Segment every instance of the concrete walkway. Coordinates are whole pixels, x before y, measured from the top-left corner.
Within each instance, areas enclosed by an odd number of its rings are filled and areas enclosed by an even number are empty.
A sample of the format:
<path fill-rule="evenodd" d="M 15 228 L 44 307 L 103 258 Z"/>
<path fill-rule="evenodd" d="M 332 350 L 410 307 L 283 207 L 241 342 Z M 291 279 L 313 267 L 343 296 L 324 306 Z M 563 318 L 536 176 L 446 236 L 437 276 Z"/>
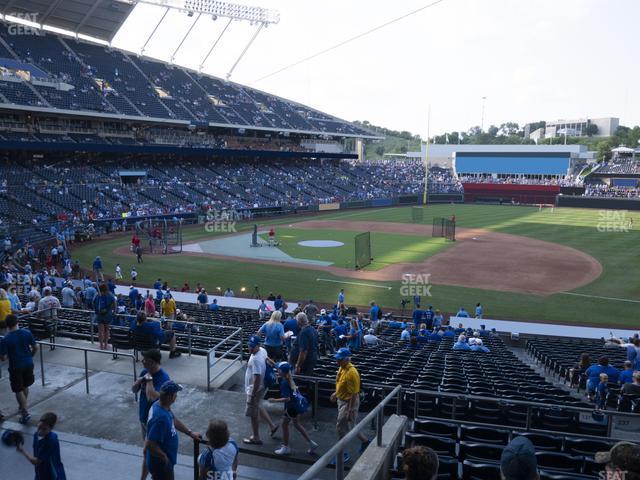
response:
<path fill-rule="evenodd" d="M 28 436 L 33 435 L 38 418 L 47 411 L 54 411 L 60 417 L 55 430 L 60 434 L 63 460 L 69 479 L 114 480 L 129 480 L 137 478 L 141 463 L 142 443 L 138 418 L 138 405 L 130 389 L 133 379 L 132 364 L 129 359 L 112 360 L 106 355 L 101 359 L 90 357 L 89 394 L 85 391 L 84 357 L 80 352 L 58 349 L 53 352 L 45 351 L 45 386 L 41 384 L 39 360 L 36 356 L 36 382 L 30 390 L 29 405 L 33 419 L 27 427 L 17 424 L 18 415 L 17 406 L 9 385 L 6 364 L 2 365 L 2 377 L 0 381 L 0 408 L 8 418 L 0 428 L 21 430 Z M 201 381 L 203 358 L 197 357 L 168 360 L 164 352 L 163 364 L 172 378 L 185 386 L 173 409 L 177 417 L 195 431 L 204 432 L 210 419 L 221 418 L 228 423 L 232 436 L 243 449 L 249 447 L 241 443 L 242 438 L 250 434 L 249 421 L 244 415 L 245 397 L 243 386 L 244 375 L 241 370 L 225 382 L 227 390 L 217 389 L 207 393 Z M 240 456 L 239 478 L 248 479 L 267 478 L 277 480 L 294 480 L 308 467 L 288 459 L 252 455 L 243 450 Z M 318 417 L 318 429 L 313 431 L 309 414 L 304 415 L 303 422 L 319 445 L 318 454 L 322 454 L 335 443 L 335 411 L 331 409 L 320 409 Z M 33 477 L 31 466 L 12 449 L 0 445 L 0 479 L 25 479 Z M 193 441 L 180 434 L 180 454 L 176 479 L 193 479 Z M 297 432 L 292 431 L 291 445 L 294 450 L 293 459 L 309 462 L 318 458 L 305 453 L 306 445 Z M 250 448 L 255 452 L 270 455 L 281 444 L 280 439 L 270 439 L 265 425 L 262 430 L 263 446 Z M 282 414 L 282 404 L 267 404 L 274 421 L 278 421 Z M 355 458 L 358 444 L 351 446 L 351 457 Z M 332 470 L 328 469 L 321 478 L 331 478 Z M 27 448 L 31 449 L 31 438 L 26 438 Z M 138 374 L 142 366 L 138 363 Z"/>

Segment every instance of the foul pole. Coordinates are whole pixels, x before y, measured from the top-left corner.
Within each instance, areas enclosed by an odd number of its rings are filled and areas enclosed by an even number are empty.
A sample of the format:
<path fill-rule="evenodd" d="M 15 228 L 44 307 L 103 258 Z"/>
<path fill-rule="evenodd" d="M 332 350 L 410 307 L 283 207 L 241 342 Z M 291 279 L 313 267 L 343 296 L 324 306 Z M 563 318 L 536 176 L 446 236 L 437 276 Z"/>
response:
<path fill-rule="evenodd" d="M 428 188 L 429 156 L 430 132 L 430 106 L 429 104 L 428 111 L 427 138 L 425 153 L 425 167 L 424 184 L 423 201 L 423 205 L 427 205 L 428 192 Z"/>

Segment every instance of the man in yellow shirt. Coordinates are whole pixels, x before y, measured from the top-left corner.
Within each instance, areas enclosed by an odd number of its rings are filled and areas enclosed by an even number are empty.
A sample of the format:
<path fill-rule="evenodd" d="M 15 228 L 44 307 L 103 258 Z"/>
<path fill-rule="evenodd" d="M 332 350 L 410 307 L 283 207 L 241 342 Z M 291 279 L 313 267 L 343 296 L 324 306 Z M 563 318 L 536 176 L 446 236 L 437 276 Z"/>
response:
<path fill-rule="evenodd" d="M 12 312 L 10 300 L 8 299 L 7 292 L 3 289 L 0 288 L 0 335 L 5 335 L 7 330 L 5 322 L 7 316 L 11 314 Z"/>
<path fill-rule="evenodd" d="M 173 299 L 171 295 L 165 295 L 164 299 L 161 301 L 160 308 L 163 315 L 167 320 L 175 320 L 176 314 L 176 303 L 174 299 Z"/>
<path fill-rule="evenodd" d="M 341 348 L 335 355 L 339 368 L 336 378 L 336 390 L 331 396 L 330 400 L 338 405 L 338 414 L 336 426 L 337 433 L 339 438 L 343 438 L 355 425 L 357 421 L 358 411 L 360 404 L 360 377 L 357 370 L 350 361 L 351 355 L 351 351 L 347 348 Z M 358 435 L 361 441 L 360 453 L 365 450 L 370 441 L 361 431 Z M 345 452 L 345 461 L 348 461 L 348 456 Z"/>

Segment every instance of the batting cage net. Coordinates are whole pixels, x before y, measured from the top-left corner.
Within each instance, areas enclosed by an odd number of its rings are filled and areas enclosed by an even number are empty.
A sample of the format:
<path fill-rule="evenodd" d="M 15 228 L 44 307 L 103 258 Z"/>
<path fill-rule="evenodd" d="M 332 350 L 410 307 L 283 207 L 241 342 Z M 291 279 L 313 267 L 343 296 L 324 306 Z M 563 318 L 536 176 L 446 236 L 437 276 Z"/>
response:
<path fill-rule="evenodd" d="M 442 217 L 434 217 L 433 220 L 432 233 L 432 237 L 442 237 L 448 239 L 446 240 L 455 241 L 455 233 L 456 225 L 454 221 L 450 219 Z"/>
<path fill-rule="evenodd" d="M 136 222 L 136 233 L 138 237 L 148 241 L 140 243 L 149 253 L 160 253 L 165 254 L 182 252 L 182 220 L 178 219 L 155 219 L 150 218 Z"/>
<path fill-rule="evenodd" d="M 423 223 L 424 219 L 424 211 L 423 207 L 419 207 L 413 206 L 411 212 L 412 218 L 412 222 L 415 223 Z"/>
<path fill-rule="evenodd" d="M 372 256 L 371 247 L 370 232 L 364 232 L 366 233 L 359 234 L 355 236 L 355 266 L 356 270 L 363 268 L 371 263 L 373 259 Z"/>

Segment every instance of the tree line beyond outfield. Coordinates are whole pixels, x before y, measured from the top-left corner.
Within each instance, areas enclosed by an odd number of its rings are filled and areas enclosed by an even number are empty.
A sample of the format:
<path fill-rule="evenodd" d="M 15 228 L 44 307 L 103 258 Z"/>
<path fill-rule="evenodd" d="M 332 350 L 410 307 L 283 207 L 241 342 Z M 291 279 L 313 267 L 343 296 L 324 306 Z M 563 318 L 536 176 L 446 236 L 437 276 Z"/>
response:
<path fill-rule="evenodd" d="M 533 140 L 524 137 L 524 127 L 515 122 L 505 122 L 498 126 L 494 125 L 489 126 L 485 132 L 478 126 L 472 127 L 465 132 L 455 131 L 433 136 L 431 142 L 437 144 L 494 144 L 498 145 L 511 144 L 536 144 Z M 371 140 L 365 140 L 365 150 L 366 158 L 371 160 L 382 159 L 385 154 L 403 154 L 409 151 L 420 151 L 420 146 L 423 141 L 422 136 L 406 131 L 397 131 L 373 125 L 366 121 L 360 122 L 354 122 L 384 135 L 385 139 L 381 141 Z M 611 159 L 611 149 L 623 145 L 633 148 L 637 147 L 640 140 L 640 126 L 629 127 L 619 126 L 614 135 L 607 137 L 597 137 L 591 136 L 566 138 L 566 144 L 582 144 L 587 146 L 588 150 L 597 152 L 596 157 L 598 161 Z M 543 144 L 565 144 L 565 139 L 562 135 L 552 139 L 545 139 Z M 545 121 L 530 123 L 530 131 L 545 127 Z M 592 131 L 590 135 L 595 135 L 598 131 Z"/>

